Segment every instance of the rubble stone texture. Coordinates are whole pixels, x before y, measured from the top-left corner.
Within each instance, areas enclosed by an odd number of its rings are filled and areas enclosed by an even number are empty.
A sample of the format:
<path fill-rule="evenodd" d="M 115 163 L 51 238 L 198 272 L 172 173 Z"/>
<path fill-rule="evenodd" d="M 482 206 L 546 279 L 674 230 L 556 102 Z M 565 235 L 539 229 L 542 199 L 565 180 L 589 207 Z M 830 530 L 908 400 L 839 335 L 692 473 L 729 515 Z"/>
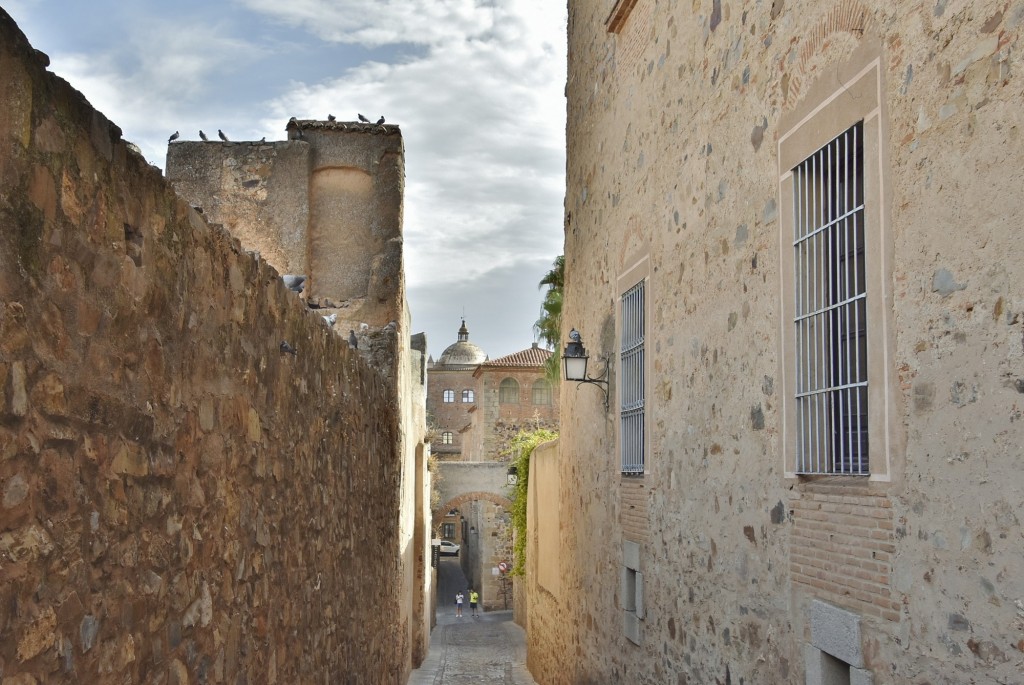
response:
<path fill-rule="evenodd" d="M 1020 273 L 1024 139 L 1021 128 L 1024 2 L 945 0 L 921 2 L 766 0 L 570 1 L 567 100 L 566 282 L 563 317 L 583 334 L 592 355 L 618 355 L 618 281 L 646 257 L 646 474 L 638 479 L 619 476 L 617 367 L 612 370 L 612 408 L 605 413 L 599 398 L 564 383 L 557 460 L 559 491 L 538 490 L 530 544 L 559 553 L 530 560 L 529 668 L 541 683 L 804 683 L 816 656 L 831 648 L 810 622 L 811 608 L 818 601 L 857 616 L 860 663 L 832 664 L 854 683 L 1020 682 L 1024 659 L 1024 505 L 1020 464 L 1024 375 L 1024 284 Z M 784 343 L 794 325 L 782 284 L 794 274 L 782 265 L 793 250 L 793 202 L 784 198 L 793 167 L 855 122 L 831 126 L 869 101 L 877 105 L 863 113 L 869 179 L 882 179 L 867 223 L 885 227 L 881 250 L 869 255 L 887 273 L 870 281 L 873 335 L 867 354 L 890 389 L 872 408 L 871 425 L 887 438 L 871 445 L 878 477 L 796 477 L 786 445 L 786 404 L 794 402 Z M 636 645 L 626 638 L 627 591 L 641 586 L 643 607 Z M 625 542 L 641 547 L 635 577 L 623 572 Z"/>
<path fill-rule="evenodd" d="M 402 464 L 394 390 L 282 282 L 273 268 L 243 251 L 238 240 L 197 213 L 120 138 L 120 131 L 66 83 L 51 74 L 8 16 L 0 10 L 0 678 L 3 682 L 184 683 L 403 683 L 409 671 L 410 633 L 395 587 L 403 587 L 398 555 L 379 552 L 398 549 Z M 281 353 L 282 340 L 297 348 L 297 355 Z"/>

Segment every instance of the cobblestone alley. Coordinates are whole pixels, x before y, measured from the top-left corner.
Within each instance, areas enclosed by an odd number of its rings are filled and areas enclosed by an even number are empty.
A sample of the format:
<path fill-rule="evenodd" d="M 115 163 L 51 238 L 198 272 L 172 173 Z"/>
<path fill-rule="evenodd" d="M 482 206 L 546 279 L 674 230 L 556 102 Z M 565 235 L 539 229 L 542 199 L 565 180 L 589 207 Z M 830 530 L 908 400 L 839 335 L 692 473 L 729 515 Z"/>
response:
<path fill-rule="evenodd" d="M 462 572 L 457 558 L 442 558 L 439 563 L 437 624 L 431 635 L 429 654 L 420 668 L 412 672 L 408 685 L 468 685 L 473 684 L 536 685 L 526 668 L 525 632 L 512 621 L 512 611 L 482 612 L 475 619 L 472 615 L 467 600 L 462 618 L 455 618 L 454 596 L 460 589 L 468 596 L 466 579 Z"/>

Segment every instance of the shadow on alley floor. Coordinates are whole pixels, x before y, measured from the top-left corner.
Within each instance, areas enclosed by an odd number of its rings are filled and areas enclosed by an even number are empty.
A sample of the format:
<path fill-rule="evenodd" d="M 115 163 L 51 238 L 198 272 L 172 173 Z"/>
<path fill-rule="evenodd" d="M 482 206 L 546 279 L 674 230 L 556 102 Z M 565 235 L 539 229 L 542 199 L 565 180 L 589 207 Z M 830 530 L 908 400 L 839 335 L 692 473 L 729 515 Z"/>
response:
<path fill-rule="evenodd" d="M 467 582 L 456 557 L 445 557 L 440 560 L 438 572 L 438 591 L 437 624 L 432 632 L 429 653 L 420 668 L 412 672 L 408 685 L 466 685 L 488 683 L 504 685 L 537 685 L 526 668 L 525 632 L 512 621 L 512 611 L 492 611 L 473 617 L 468 604 Z M 460 589 L 467 596 L 462 618 L 456 618 L 454 599 Z"/>

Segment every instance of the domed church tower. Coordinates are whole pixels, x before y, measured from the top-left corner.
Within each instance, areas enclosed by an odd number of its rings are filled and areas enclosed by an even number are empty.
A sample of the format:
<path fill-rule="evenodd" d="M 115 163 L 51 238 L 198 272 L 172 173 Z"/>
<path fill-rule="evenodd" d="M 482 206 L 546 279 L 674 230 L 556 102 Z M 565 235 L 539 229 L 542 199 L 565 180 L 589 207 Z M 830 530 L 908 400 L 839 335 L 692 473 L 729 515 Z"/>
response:
<path fill-rule="evenodd" d="M 432 452 L 442 459 L 453 460 L 469 459 L 474 457 L 464 452 L 465 437 L 469 434 L 472 424 L 472 414 L 477 408 L 477 380 L 474 376 L 476 369 L 488 359 L 486 353 L 477 345 L 469 341 L 469 331 L 463 318 L 457 337 L 457 341 L 446 348 L 435 363 L 428 368 L 427 395 L 428 421 L 436 433 L 431 446 Z"/>

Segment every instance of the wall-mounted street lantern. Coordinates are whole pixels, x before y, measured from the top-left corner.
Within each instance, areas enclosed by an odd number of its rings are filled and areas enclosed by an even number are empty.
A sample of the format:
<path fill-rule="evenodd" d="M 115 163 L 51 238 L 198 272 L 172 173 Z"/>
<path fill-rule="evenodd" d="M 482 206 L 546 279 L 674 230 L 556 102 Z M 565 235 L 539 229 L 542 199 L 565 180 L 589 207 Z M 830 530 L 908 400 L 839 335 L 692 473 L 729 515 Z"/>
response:
<path fill-rule="evenodd" d="M 606 378 L 608 374 L 608 367 L 607 362 L 600 377 L 592 378 L 587 375 L 587 369 L 589 357 L 583 344 L 579 333 L 576 329 L 572 329 L 569 334 L 570 339 L 563 352 L 564 374 L 565 380 L 582 384 L 598 384 L 604 393 L 604 401 L 605 409 L 608 409 L 608 382 Z"/>

